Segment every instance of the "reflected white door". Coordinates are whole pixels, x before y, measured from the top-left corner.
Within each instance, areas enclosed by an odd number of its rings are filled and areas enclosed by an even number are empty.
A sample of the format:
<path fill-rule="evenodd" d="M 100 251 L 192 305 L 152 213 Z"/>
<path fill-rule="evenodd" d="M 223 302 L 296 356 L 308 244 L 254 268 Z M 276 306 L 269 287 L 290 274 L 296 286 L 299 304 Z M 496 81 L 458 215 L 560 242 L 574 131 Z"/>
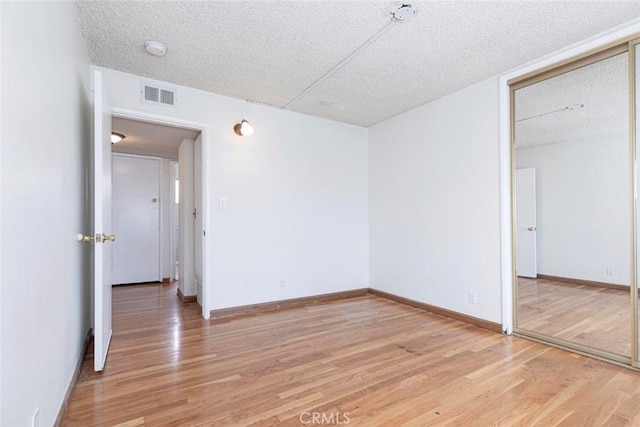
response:
<path fill-rule="evenodd" d="M 113 249 L 113 285 L 162 281 L 160 245 L 160 189 L 161 161 L 156 158 L 143 157 L 113 154 L 113 227 L 118 239 Z"/>
<path fill-rule="evenodd" d="M 94 224 L 93 233 L 95 241 L 94 251 L 94 371 L 102 371 L 105 364 L 112 331 L 112 284 L 111 280 L 112 266 L 112 245 L 111 188 L 111 110 L 103 87 L 102 72 L 94 70 L 94 174 L 93 199 Z"/>
<path fill-rule="evenodd" d="M 516 276 L 533 278 L 537 277 L 536 240 L 536 201 L 535 168 L 516 169 L 516 193 L 515 197 L 516 209 Z"/>

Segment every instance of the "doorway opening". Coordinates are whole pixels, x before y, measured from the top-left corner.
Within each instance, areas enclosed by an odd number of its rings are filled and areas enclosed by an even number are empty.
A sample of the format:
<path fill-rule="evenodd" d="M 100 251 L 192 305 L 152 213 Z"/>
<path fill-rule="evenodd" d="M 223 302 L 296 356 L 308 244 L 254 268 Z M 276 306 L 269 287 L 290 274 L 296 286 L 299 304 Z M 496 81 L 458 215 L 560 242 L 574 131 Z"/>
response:
<path fill-rule="evenodd" d="M 113 226 L 117 241 L 113 248 L 113 285 L 140 283 L 178 281 L 177 292 L 183 302 L 198 301 L 203 317 L 208 318 L 204 267 L 206 222 L 204 144 L 206 126 L 165 117 L 154 116 L 144 113 L 112 109 L 112 130 L 126 137 L 112 147 L 113 175 L 112 195 L 113 199 Z"/>

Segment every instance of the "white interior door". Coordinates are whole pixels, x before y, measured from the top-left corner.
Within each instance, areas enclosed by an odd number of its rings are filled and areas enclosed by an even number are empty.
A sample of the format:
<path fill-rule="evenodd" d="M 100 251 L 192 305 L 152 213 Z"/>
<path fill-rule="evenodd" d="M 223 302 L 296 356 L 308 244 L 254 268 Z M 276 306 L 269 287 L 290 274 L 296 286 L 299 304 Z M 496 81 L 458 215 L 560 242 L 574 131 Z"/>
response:
<path fill-rule="evenodd" d="M 105 364 L 112 331 L 112 290 L 111 286 L 112 248 L 113 235 L 112 230 L 111 203 L 111 112 L 103 85 L 102 74 L 99 70 L 94 70 L 94 185 L 94 204 L 93 208 L 94 216 L 94 290 L 94 367 L 95 371 L 102 371 Z"/>
<path fill-rule="evenodd" d="M 161 273 L 160 232 L 160 193 L 161 159 L 113 154 L 113 227 L 118 240 L 113 249 L 113 285 L 162 281 Z"/>
<path fill-rule="evenodd" d="M 516 169 L 516 194 L 515 198 L 516 204 L 516 276 L 533 278 L 537 277 L 536 240 L 536 203 L 535 168 Z"/>

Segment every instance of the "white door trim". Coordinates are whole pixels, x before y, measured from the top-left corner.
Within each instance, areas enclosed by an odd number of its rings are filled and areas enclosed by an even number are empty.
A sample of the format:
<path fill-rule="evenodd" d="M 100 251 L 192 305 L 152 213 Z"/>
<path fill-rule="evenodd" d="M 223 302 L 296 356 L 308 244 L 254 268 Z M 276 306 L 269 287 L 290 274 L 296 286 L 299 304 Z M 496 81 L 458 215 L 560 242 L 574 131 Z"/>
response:
<path fill-rule="evenodd" d="M 508 81 L 570 58 L 578 56 L 611 43 L 628 38 L 640 33 L 640 19 L 636 19 L 602 34 L 588 39 L 504 73 L 499 79 L 500 173 L 501 258 L 502 296 L 502 330 L 511 335 L 513 328 L 513 261 L 512 242 L 514 237 L 512 231 L 511 205 L 512 201 L 511 184 L 510 90 Z"/>
<path fill-rule="evenodd" d="M 177 219 L 174 214 L 176 193 L 175 188 L 175 181 L 178 177 L 174 175 L 175 168 L 178 162 L 171 159 L 169 163 L 170 170 L 169 174 L 170 178 L 170 186 L 169 190 L 170 200 L 170 209 L 168 213 L 170 220 L 169 219 L 170 227 L 170 281 L 176 280 L 176 263 L 177 259 L 176 240 L 175 230 L 178 225 L 177 223 Z"/>
<path fill-rule="evenodd" d="M 112 117 L 126 118 L 171 126 L 176 126 L 195 130 L 199 130 L 202 134 L 202 182 L 201 193 L 203 208 L 202 207 L 203 229 L 205 231 L 210 230 L 209 204 L 208 187 L 207 183 L 210 181 L 210 172 L 207 166 L 207 153 L 211 142 L 209 138 L 209 127 L 207 124 L 188 120 L 165 116 L 134 110 L 112 107 Z M 202 297 L 202 315 L 204 319 L 209 319 L 210 315 L 209 289 L 211 288 L 210 278 L 207 272 L 207 254 L 213 253 L 210 238 L 206 237 L 202 239 L 202 256 L 203 260 L 202 277 L 203 286 Z"/>
<path fill-rule="evenodd" d="M 163 166 L 164 164 L 163 159 L 159 158 L 159 175 L 158 179 L 159 185 L 159 231 L 159 241 L 158 250 L 159 254 L 158 277 L 158 282 L 163 282 L 163 273 L 164 261 L 163 253 L 164 247 L 163 240 L 163 234 L 164 214 L 165 216 L 164 208 L 165 204 L 164 197 L 165 192 L 163 191 L 164 179 L 164 175 Z"/>

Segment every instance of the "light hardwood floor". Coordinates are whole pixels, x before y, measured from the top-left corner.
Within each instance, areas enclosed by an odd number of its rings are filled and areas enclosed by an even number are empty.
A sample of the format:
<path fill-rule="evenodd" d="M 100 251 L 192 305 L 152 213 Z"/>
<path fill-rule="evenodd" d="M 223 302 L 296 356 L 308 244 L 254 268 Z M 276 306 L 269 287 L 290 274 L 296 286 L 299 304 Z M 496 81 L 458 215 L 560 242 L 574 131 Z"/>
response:
<path fill-rule="evenodd" d="M 630 292 L 616 289 L 542 279 L 532 279 L 518 277 L 518 326 L 524 329 L 563 339 L 629 357 L 631 356 L 631 317 Z"/>
<path fill-rule="evenodd" d="M 179 304 L 173 285 L 146 285 L 114 288 L 114 333 L 105 373 L 95 374 L 90 354 L 72 395 L 62 424 L 66 426 L 114 425 L 177 426 L 295 426 L 311 421 L 314 411 L 351 425 L 377 426 L 424 425 L 479 426 L 505 425 L 550 426 L 640 425 L 640 373 L 522 339 L 505 336 L 372 296 L 356 298 L 239 319 L 222 324 L 200 320 L 197 304 Z"/>

